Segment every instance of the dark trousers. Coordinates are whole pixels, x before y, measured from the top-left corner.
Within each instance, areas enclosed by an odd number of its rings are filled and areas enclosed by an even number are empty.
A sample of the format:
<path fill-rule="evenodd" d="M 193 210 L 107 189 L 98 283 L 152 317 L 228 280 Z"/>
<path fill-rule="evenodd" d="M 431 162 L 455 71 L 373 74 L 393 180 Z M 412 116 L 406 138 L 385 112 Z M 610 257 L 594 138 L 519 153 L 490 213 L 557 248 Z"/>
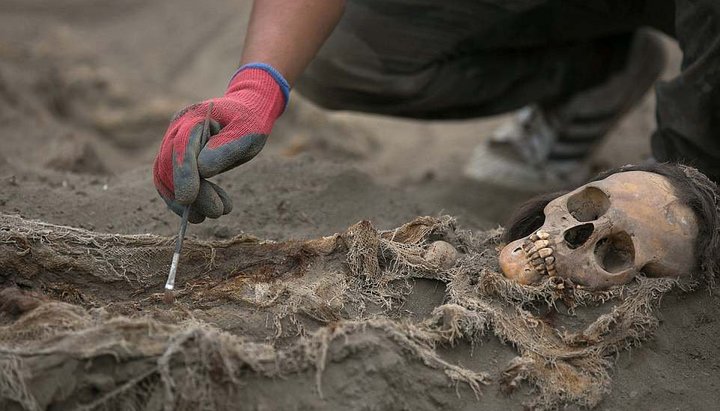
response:
<path fill-rule="evenodd" d="M 716 180 L 720 179 L 720 12 L 720 0 L 462 0 L 448 1 L 426 0 L 349 0 L 344 17 L 296 87 L 301 93 L 325 108 L 359 111 L 422 119 L 444 119 L 478 117 L 510 111 L 531 103 L 552 105 L 568 99 L 575 94 L 599 84 L 624 66 L 632 34 L 641 27 L 653 27 L 677 38 L 684 53 L 682 72 L 677 78 L 657 85 L 658 127 L 652 138 L 653 153 L 660 161 L 679 161 L 696 166 Z"/>

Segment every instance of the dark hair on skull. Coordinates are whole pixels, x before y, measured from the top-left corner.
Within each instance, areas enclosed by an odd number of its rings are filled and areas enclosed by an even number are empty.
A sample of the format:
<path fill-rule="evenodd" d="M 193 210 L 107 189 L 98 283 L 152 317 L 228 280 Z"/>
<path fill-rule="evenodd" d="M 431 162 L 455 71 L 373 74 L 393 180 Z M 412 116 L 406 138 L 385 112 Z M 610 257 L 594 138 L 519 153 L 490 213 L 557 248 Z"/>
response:
<path fill-rule="evenodd" d="M 616 173 L 632 171 L 642 171 L 656 173 L 668 179 L 676 190 L 676 194 L 680 200 L 694 212 L 698 220 L 699 231 L 695 246 L 698 265 L 693 269 L 700 269 L 709 285 L 714 285 L 714 278 L 720 274 L 720 192 L 717 185 L 706 176 L 694 168 L 679 164 L 663 163 L 642 165 L 630 165 L 604 171 L 587 182 L 602 180 Z M 536 196 L 519 207 L 508 220 L 502 240 L 506 243 L 530 235 L 542 226 L 545 220 L 544 209 L 549 202 L 569 192 L 568 190 Z"/>

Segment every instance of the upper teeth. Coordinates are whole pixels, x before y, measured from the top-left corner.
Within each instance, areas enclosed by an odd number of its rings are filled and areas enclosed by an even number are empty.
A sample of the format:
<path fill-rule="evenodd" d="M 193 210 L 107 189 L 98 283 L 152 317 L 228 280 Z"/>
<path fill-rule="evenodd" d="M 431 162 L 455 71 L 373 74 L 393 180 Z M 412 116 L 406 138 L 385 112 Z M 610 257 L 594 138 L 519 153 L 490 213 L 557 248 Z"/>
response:
<path fill-rule="evenodd" d="M 555 264 L 555 258 L 553 254 L 554 251 L 549 240 L 550 236 L 549 234 L 540 230 L 530 236 L 526 242 L 522 246 L 529 264 L 533 266 L 539 273 L 554 276 L 556 275 Z"/>

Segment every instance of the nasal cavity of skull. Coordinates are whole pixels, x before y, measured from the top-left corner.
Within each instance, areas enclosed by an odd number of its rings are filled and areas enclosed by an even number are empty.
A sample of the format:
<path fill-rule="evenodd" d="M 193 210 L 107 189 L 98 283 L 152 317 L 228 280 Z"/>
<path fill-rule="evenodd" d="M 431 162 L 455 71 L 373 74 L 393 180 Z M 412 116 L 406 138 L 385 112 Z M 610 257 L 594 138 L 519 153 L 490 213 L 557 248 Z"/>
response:
<path fill-rule="evenodd" d="M 590 223 L 587 223 L 572 227 L 564 232 L 564 238 L 567 245 L 570 249 L 575 249 L 585 244 L 592 235 L 594 231 L 594 226 Z"/>
<path fill-rule="evenodd" d="M 567 205 L 568 211 L 577 221 L 582 222 L 594 221 L 607 212 L 610 206 L 610 201 L 607 195 L 601 190 L 595 187 L 588 187 L 568 198 Z"/>
<path fill-rule="evenodd" d="M 598 241 L 595 247 L 594 254 L 597 262 L 604 270 L 610 273 L 619 273 L 633 266 L 635 257 L 635 251 L 632 239 L 626 232 L 619 232 Z"/>

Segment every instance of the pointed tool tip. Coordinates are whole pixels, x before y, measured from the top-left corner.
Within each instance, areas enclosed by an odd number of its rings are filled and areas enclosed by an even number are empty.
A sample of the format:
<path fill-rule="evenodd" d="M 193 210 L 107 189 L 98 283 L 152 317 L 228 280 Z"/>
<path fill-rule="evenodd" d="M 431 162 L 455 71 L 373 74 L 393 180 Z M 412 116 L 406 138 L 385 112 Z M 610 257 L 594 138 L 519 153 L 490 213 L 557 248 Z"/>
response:
<path fill-rule="evenodd" d="M 173 291 L 171 290 L 166 289 L 164 292 L 164 294 L 163 299 L 164 303 L 169 305 L 173 304 L 175 300 L 175 296 Z"/>

